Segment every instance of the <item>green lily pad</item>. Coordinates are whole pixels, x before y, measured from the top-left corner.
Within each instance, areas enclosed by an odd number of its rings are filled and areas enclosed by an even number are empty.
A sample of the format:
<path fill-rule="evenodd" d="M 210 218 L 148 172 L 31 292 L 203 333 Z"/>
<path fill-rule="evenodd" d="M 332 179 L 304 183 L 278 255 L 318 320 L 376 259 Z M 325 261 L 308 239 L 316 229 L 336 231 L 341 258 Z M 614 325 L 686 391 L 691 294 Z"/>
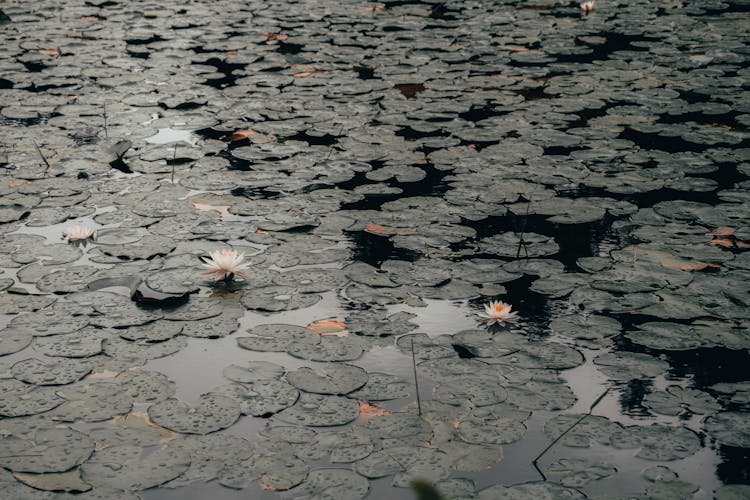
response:
<path fill-rule="evenodd" d="M 557 499 L 576 500 L 582 500 L 587 497 L 577 490 L 558 485 L 550 482 L 532 482 L 514 485 L 509 487 L 501 485 L 494 485 L 479 491 L 477 498 L 480 500 L 491 500 L 501 498 L 511 500 L 553 500 Z"/>
<path fill-rule="evenodd" d="M 28 385 L 18 380 L 10 379 L 0 381 L 0 415 L 8 417 L 16 417 L 41 413 L 52 409 L 62 404 L 64 400 L 56 394 L 54 388 L 46 387 L 39 387 L 32 385 Z"/>
<path fill-rule="evenodd" d="M 700 440 L 694 432 L 684 427 L 673 427 L 659 424 L 655 424 L 647 427 L 640 427 L 630 426 L 611 434 L 610 441 L 612 446 L 625 449 L 640 448 L 636 456 L 649 460 L 668 461 L 681 459 L 692 455 L 700 449 Z"/>
<path fill-rule="evenodd" d="M 619 352 L 605 353 L 597 356 L 594 361 L 600 371 L 612 379 L 625 381 L 634 379 L 651 378 L 666 373 L 669 369 L 669 363 L 660 359 L 647 354 L 624 351 L 617 351 Z"/>
<path fill-rule="evenodd" d="M 414 446 L 396 446 L 377 451 L 355 464 L 356 472 L 370 479 L 394 475 L 393 486 L 407 487 L 412 479 L 419 478 L 434 482 L 447 477 L 450 473 L 450 460 L 448 455 L 436 449 Z"/>
<path fill-rule="evenodd" d="M 247 309 L 274 312 L 305 308 L 314 305 L 322 299 L 322 295 L 302 293 L 292 286 L 268 286 L 268 287 L 249 289 L 242 295 L 241 300 L 242 305 Z"/>
<path fill-rule="evenodd" d="M 23 382 L 39 385 L 63 385 L 72 383 L 79 380 L 92 371 L 93 367 L 88 361 L 83 361 L 72 359 L 61 359 L 48 362 L 45 362 L 35 358 L 28 358 L 14 364 L 11 369 L 13 377 Z"/>
<path fill-rule="evenodd" d="M 359 500 L 368 494 L 370 487 L 367 479 L 353 471 L 345 469 L 332 469 L 317 469 L 310 471 L 304 483 L 290 490 L 289 494 L 297 498 L 312 498 L 318 500 Z"/>
<path fill-rule="evenodd" d="M 29 329 L 20 327 L 11 327 L 0 330 L 0 355 L 12 354 L 22 350 L 30 344 L 34 337 L 33 331 Z"/>
<path fill-rule="evenodd" d="M 549 328 L 556 333 L 566 337 L 573 338 L 575 343 L 584 347 L 595 348 L 608 345 L 610 343 L 609 339 L 619 334 L 621 330 L 621 324 L 616 320 L 607 316 L 595 315 L 571 315 L 559 317 L 550 322 Z"/>
<path fill-rule="evenodd" d="M 726 411 L 708 417 L 704 422 L 704 426 L 709 435 L 721 443 L 726 445 L 746 448 L 750 446 L 750 425 L 746 413 L 734 411 Z"/>
<path fill-rule="evenodd" d="M 177 477 L 186 471 L 189 465 L 189 458 L 171 447 L 165 447 L 152 451 L 136 446 L 116 446 L 97 451 L 81 468 L 83 479 L 96 487 L 107 487 L 125 490 L 138 491 L 158 486 Z"/>
<path fill-rule="evenodd" d="M 69 428 L 47 428 L 38 430 L 28 437 L 21 438 L 10 435 L 0 437 L 0 460 L 5 468 L 15 472 L 48 473 L 53 472 L 63 472 L 82 463 L 87 460 L 94 450 L 94 442 L 85 434 Z"/>
<path fill-rule="evenodd" d="M 291 343 L 286 349 L 289 354 L 296 357 L 307 360 L 324 362 L 329 361 L 351 361 L 357 359 L 363 354 L 364 350 L 365 341 L 359 337 L 353 336 L 340 337 L 334 336 L 323 336 L 318 339 L 312 340 L 309 336 L 304 342 Z"/>
<path fill-rule="evenodd" d="M 316 369 L 301 367 L 286 374 L 287 381 L 298 389 L 311 393 L 337 395 L 347 394 L 364 386 L 368 380 L 368 376 L 365 370 L 357 366 L 346 364 L 328 364 Z"/>
<path fill-rule="evenodd" d="M 136 341 L 159 342 L 168 340 L 180 334 L 183 328 L 183 324 L 170 321 L 159 320 L 142 325 L 132 326 L 123 331 L 118 332 L 121 337 L 130 341 Z"/>
<path fill-rule="evenodd" d="M 239 418 L 241 413 L 239 405 L 236 401 L 225 396 L 211 394 L 202 396 L 193 404 L 185 403 L 174 398 L 170 398 L 150 406 L 147 413 L 155 423 L 173 431 L 190 434 L 208 434 L 229 427 Z"/>
<path fill-rule="evenodd" d="M 685 388 L 677 385 L 670 385 L 663 391 L 655 391 L 646 395 L 643 400 L 643 405 L 657 413 L 676 416 L 687 412 L 697 414 L 711 414 L 720 410 L 721 406 L 714 398 L 707 393 L 696 389 Z"/>
<path fill-rule="evenodd" d="M 284 367 L 267 361 L 251 361 L 247 362 L 244 366 L 232 364 L 224 368 L 222 372 L 224 377 L 235 382 L 246 383 L 251 383 L 263 379 L 279 379 L 285 372 Z"/>
<path fill-rule="evenodd" d="M 236 465 L 231 465 L 224 468 L 218 478 L 219 483 L 230 488 L 241 489 L 248 488 L 258 481 L 264 488 L 280 491 L 287 490 L 301 484 L 306 478 L 310 468 L 301 459 L 291 456 L 264 454 L 258 453 Z"/>
<path fill-rule="evenodd" d="M 94 382 L 86 385 L 79 385 L 62 389 L 57 394 L 63 398 L 65 402 L 56 408 L 52 414 L 54 419 L 65 422 L 74 422 L 78 421 L 89 422 L 103 421 L 129 412 L 133 404 L 133 399 L 127 392 L 122 390 L 121 384 L 105 382 Z"/>
<path fill-rule="evenodd" d="M 345 397 L 302 393 L 295 404 L 279 413 L 278 417 L 283 421 L 300 425 L 319 426 L 332 426 L 343 425 L 356 419 L 359 413 L 359 407 L 357 402 Z"/>
<path fill-rule="evenodd" d="M 359 399 L 367 401 L 382 401 L 405 398 L 409 396 L 412 390 L 413 384 L 397 376 L 384 373 L 373 372 L 368 374 L 368 379 L 366 384 L 361 388 L 347 394 L 349 398 Z"/>
<path fill-rule="evenodd" d="M 162 373 L 143 370 L 136 370 L 134 371 L 127 371 L 118 375 L 115 380 L 122 385 L 125 391 L 135 402 L 142 403 L 154 403 L 162 401 L 174 395 L 177 385 Z"/>
<path fill-rule="evenodd" d="M 227 384 L 214 389 L 211 393 L 232 398 L 240 405 L 240 409 L 243 415 L 249 415 L 267 418 L 293 405 L 299 398 L 299 391 L 291 385 L 281 380 L 269 379 L 259 379 L 245 385 L 237 384 Z"/>
<path fill-rule="evenodd" d="M 617 469 L 613 466 L 607 463 L 594 461 L 585 459 L 562 459 L 551 464 L 546 468 L 545 473 L 551 480 L 561 484 L 563 486 L 573 488 L 582 488 L 592 481 L 606 478 L 612 476 L 617 473 Z"/>
<path fill-rule="evenodd" d="M 266 324 L 257 326 L 247 331 L 250 336 L 237 338 L 237 343 L 241 348 L 257 351 L 284 352 L 291 346 L 300 342 L 307 342 L 312 333 L 304 327 L 295 325 L 277 324 Z"/>
<path fill-rule="evenodd" d="M 572 447 L 583 448 L 591 447 L 592 441 L 600 444 L 609 445 L 612 434 L 621 431 L 622 427 L 617 423 L 612 421 L 605 417 L 593 415 L 588 415 L 573 427 L 573 424 L 578 421 L 581 415 L 569 414 L 561 414 L 546 422 L 544 428 L 544 432 L 551 441 L 557 439 L 568 429 L 570 429 L 558 442 L 563 445 Z"/>
<path fill-rule="evenodd" d="M 46 337 L 41 337 L 34 340 L 33 349 L 48 356 L 58 357 L 83 358 L 93 356 L 102 352 L 102 344 L 105 337 L 100 330 L 88 327 L 76 332 Z"/>

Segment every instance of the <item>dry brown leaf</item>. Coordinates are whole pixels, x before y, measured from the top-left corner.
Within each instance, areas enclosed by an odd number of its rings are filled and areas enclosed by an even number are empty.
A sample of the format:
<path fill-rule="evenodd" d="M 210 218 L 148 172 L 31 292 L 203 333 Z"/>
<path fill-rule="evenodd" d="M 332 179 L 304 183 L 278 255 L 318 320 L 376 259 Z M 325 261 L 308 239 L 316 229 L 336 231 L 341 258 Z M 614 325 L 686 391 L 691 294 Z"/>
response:
<path fill-rule="evenodd" d="M 709 244 L 725 248 L 734 249 L 745 249 L 750 248 L 750 243 L 745 242 L 745 241 L 730 237 L 714 237 L 709 243 Z"/>
<path fill-rule="evenodd" d="M 57 57 L 60 56 L 61 52 L 57 49 L 39 49 L 37 52 L 44 55 L 48 55 Z"/>
<path fill-rule="evenodd" d="M 200 211 L 217 211 L 220 217 L 226 216 L 229 214 L 228 210 L 229 206 L 217 206 L 203 203 L 193 200 L 188 200 L 188 203 L 195 208 Z"/>
<path fill-rule="evenodd" d="M 732 235 L 736 232 L 735 228 L 723 226 L 724 227 L 718 227 L 711 230 L 704 234 L 711 236 L 728 236 Z"/>
<path fill-rule="evenodd" d="M 321 336 L 337 336 L 341 337 L 345 336 L 349 333 L 346 329 L 346 323 L 342 321 L 332 318 L 324 319 L 314 321 L 307 326 L 308 329 Z"/>
<path fill-rule="evenodd" d="M 397 235 L 401 236 L 410 235 L 415 233 L 415 229 L 402 229 L 394 228 L 377 224 L 366 224 L 364 230 L 369 233 L 381 236 L 386 236 Z"/>
<path fill-rule="evenodd" d="M 374 418 L 384 416 L 388 416 L 392 414 L 382 407 L 368 402 L 363 400 L 357 400 L 359 407 L 359 414 L 358 421 L 368 421 Z"/>
<path fill-rule="evenodd" d="M 225 54 L 229 57 L 233 57 L 238 55 L 238 52 L 236 51 L 230 51 Z"/>
<path fill-rule="evenodd" d="M 417 84 L 398 84 L 394 85 L 394 88 L 398 89 L 404 97 L 408 99 L 412 98 L 416 98 L 418 94 L 426 90 L 426 87 L 421 83 Z"/>
<path fill-rule="evenodd" d="M 264 34 L 265 37 L 268 42 L 280 41 L 284 41 L 288 39 L 288 35 L 280 34 L 275 34 L 267 33 L 269 34 Z"/>
<path fill-rule="evenodd" d="M 238 141 L 246 139 L 256 134 L 256 132 L 252 130 L 248 129 L 238 130 L 233 133 L 229 138 L 230 141 Z"/>
<path fill-rule="evenodd" d="M 294 74 L 293 77 L 298 78 L 305 78 L 313 75 L 325 73 L 325 70 L 315 69 L 314 69 L 310 71 L 305 71 Z"/>
<path fill-rule="evenodd" d="M 180 434 L 165 428 L 154 423 L 146 412 L 133 412 L 116 417 L 107 422 L 111 424 L 123 428 L 127 428 L 142 429 L 148 427 L 157 430 L 159 434 L 159 443 L 165 443 L 174 439 L 180 436 Z"/>

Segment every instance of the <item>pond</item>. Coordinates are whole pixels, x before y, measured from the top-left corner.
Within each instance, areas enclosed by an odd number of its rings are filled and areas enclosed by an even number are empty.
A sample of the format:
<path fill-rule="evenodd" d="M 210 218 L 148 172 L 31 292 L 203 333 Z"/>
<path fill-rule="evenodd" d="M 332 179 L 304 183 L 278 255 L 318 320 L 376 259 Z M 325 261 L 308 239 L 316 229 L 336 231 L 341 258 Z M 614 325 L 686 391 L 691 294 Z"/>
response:
<path fill-rule="evenodd" d="M 0 2 L 0 233 L 0 486 L 10 499 L 63 499 L 416 498 L 413 481 L 425 481 L 445 498 L 698 498 L 750 498 L 750 103 L 748 96 L 748 0 L 566 2 L 547 0 L 341 2 L 125 1 L 15 2 Z"/>

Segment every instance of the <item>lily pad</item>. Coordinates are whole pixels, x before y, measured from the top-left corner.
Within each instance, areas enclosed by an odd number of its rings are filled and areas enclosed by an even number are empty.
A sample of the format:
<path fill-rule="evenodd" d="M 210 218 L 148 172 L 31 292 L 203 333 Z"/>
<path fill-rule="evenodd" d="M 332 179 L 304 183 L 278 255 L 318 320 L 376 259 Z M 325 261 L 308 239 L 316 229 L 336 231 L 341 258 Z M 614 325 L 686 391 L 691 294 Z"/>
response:
<path fill-rule="evenodd" d="M 281 380 L 269 379 L 258 379 L 246 385 L 236 384 L 228 384 L 215 389 L 210 393 L 229 397 L 238 402 L 243 415 L 249 415 L 267 418 L 293 405 L 299 398 L 299 391 L 291 385 Z"/>
<path fill-rule="evenodd" d="M 162 401 L 174 395 L 177 385 L 162 373 L 142 370 L 124 372 L 118 375 L 115 380 L 122 385 L 125 391 L 135 402 L 142 403 L 154 403 Z"/>
<path fill-rule="evenodd" d="M 72 383 L 79 380 L 88 374 L 93 368 L 90 362 L 71 359 L 62 359 L 49 362 L 45 362 L 35 358 L 28 358 L 14 364 L 11 369 L 12 376 L 17 379 L 30 384 L 43 385 L 63 385 Z"/>
<path fill-rule="evenodd" d="M 56 394 L 54 388 L 44 387 L 39 387 L 32 385 L 28 385 L 18 380 L 11 379 L 7 380 L 0 380 L 0 415 L 8 417 L 16 417 L 41 413 L 52 409 L 62 404 L 64 400 Z"/>
<path fill-rule="evenodd" d="M 295 325 L 277 324 L 269 324 L 258 326 L 249 330 L 250 337 L 237 337 L 238 346 L 247 349 L 256 351 L 285 352 L 287 348 L 300 342 L 305 342 L 312 333 L 304 327 Z"/>
<path fill-rule="evenodd" d="M 302 393 L 295 404 L 279 413 L 278 417 L 284 421 L 300 425 L 321 426 L 332 426 L 343 425 L 356 419 L 359 413 L 359 407 L 357 402 L 345 397 Z"/>
<path fill-rule="evenodd" d="M 239 404 L 234 400 L 225 396 L 217 395 L 202 395 L 193 405 L 171 398 L 149 406 L 148 413 L 152 420 L 159 425 L 177 432 L 192 434 L 206 434 L 220 430 L 230 426 L 239 418 L 241 414 Z"/>
<path fill-rule="evenodd" d="M 222 373 L 224 377 L 235 382 L 246 383 L 251 383 L 263 379 L 279 379 L 285 372 L 284 367 L 267 361 L 249 361 L 244 366 L 232 364 L 223 369 Z"/>
<path fill-rule="evenodd" d="M 132 446 L 116 446 L 97 451 L 81 468 L 83 479 L 96 487 L 105 487 L 136 491 L 158 486 L 177 477 L 186 471 L 189 465 L 189 459 L 175 449 L 167 447 L 148 452 L 143 448 Z"/>
<path fill-rule="evenodd" d="M 123 390 L 120 384 L 105 382 L 95 382 L 85 385 L 80 385 L 62 389 L 57 393 L 66 401 L 56 408 L 52 414 L 53 419 L 65 422 L 74 422 L 78 421 L 93 422 L 107 420 L 127 413 L 131 410 L 133 403 L 132 397 Z"/>
<path fill-rule="evenodd" d="M 69 428 L 48 428 L 38 430 L 28 437 L 22 438 L 10 435 L 0 437 L 0 460 L 5 468 L 15 472 L 47 473 L 54 472 L 63 472 L 82 463 L 87 460 L 94 450 L 94 442 L 85 434 Z"/>
<path fill-rule="evenodd" d="M 304 483 L 290 490 L 289 494 L 297 497 L 312 498 L 318 500 L 358 500 L 365 497 L 370 489 L 368 480 L 355 472 L 347 469 L 317 469 L 310 471 Z"/>
<path fill-rule="evenodd" d="M 726 445 L 746 448 L 750 446 L 750 424 L 745 413 L 734 411 L 725 411 L 707 418 L 704 424 L 706 431 L 719 442 Z"/>
<path fill-rule="evenodd" d="M 305 341 L 291 344 L 287 347 L 287 352 L 291 355 L 303 359 L 314 361 L 351 361 L 359 358 L 364 351 L 365 341 L 359 337 L 353 336 L 340 337 L 334 336 L 324 336 L 314 341 L 308 337 Z"/>
<path fill-rule="evenodd" d="M 290 372 L 286 376 L 288 382 L 299 389 L 311 393 L 337 395 L 347 394 L 362 387 L 367 383 L 368 376 L 364 369 L 357 366 L 346 364 L 329 364 L 316 369 L 302 367 Z"/>

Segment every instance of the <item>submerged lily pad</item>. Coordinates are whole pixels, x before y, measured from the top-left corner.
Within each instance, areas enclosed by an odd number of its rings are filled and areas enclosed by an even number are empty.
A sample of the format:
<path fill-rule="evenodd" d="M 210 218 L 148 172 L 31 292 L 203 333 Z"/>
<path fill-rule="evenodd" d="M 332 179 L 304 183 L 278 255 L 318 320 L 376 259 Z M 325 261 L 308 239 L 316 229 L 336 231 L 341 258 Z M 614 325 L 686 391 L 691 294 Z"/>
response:
<path fill-rule="evenodd" d="M 263 379 L 279 379 L 285 372 L 284 367 L 270 362 L 262 361 L 249 361 L 243 366 L 232 364 L 223 369 L 222 373 L 226 378 L 235 382 L 250 383 Z"/>
<path fill-rule="evenodd" d="M 745 412 L 727 411 L 715 414 L 707 418 L 704 424 L 706 431 L 719 442 L 731 446 L 743 447 L 744 448 L 750 447 L 750 423 Z"/>

